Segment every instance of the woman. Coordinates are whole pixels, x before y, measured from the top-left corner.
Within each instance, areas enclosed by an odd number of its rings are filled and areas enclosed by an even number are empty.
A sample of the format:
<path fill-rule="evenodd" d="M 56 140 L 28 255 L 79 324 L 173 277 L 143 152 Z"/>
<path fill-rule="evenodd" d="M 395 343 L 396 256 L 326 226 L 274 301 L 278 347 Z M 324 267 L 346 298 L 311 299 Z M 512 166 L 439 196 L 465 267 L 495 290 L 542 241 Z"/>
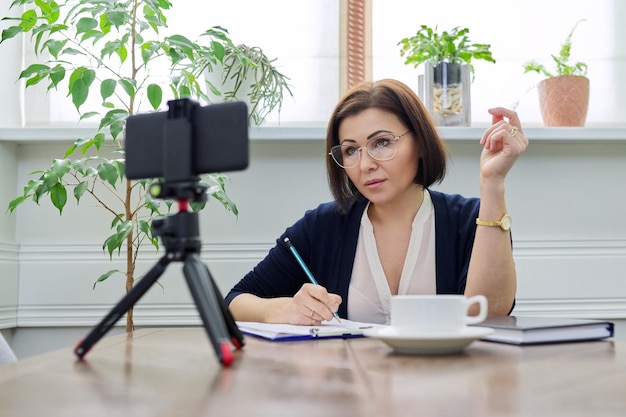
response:
<path fill-rule="evenodd" d="M 352 88 L 339 102 L 330 118 L 326 141 L 329 184 L 335 200 L 309 211 L 283 234 L 265 258 L 230 291 L 226 299 L 236 320 L 311 325 L 333 319 L 333 313 L 357 322 L 388 323 L 390 296 L 397 294 L 483 294 L 488 298 L 489 315 L 508 315 L 513 308 L 516 289 L 516 278 L 504 191 L 505 176 L 528 144 L 516 113 L 502 108 L 490 109 L 494 123 L 485 132 L 480 142 L 483 147 L 480 162 L 480 199 L 444 194 L 428 188 L 444 179 L 446 164 L 446 150 L 428 113 L 415 93 L 403 83 L 389 79 L 376 82 L 366 82 Z M 320 285 L 312 284 L 284 241 L 286 237 L 291 241 Z"/>

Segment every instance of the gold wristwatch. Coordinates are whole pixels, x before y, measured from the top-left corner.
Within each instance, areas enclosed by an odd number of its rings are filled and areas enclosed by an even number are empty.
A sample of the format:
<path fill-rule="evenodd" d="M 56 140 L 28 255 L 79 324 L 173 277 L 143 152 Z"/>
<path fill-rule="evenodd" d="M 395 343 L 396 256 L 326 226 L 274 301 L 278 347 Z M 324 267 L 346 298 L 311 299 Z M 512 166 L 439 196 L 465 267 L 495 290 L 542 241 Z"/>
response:
<path fill-rule="evenodd" d="M 509 231 L 511 226 L 512 219 L 509 215 L 505 213 L 499 221 L 485 221 L 478 218 L 476 220 L 476 224 L 481 226 L 500 227 L 504 231 Z"/>

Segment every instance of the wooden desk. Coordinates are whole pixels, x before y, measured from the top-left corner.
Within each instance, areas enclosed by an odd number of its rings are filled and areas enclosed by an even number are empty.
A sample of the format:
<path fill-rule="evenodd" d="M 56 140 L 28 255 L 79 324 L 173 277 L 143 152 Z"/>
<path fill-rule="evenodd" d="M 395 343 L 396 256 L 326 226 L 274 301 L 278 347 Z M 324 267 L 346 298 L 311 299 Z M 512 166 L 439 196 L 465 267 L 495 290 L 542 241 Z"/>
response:
<path fill-rule="evenodd" d="M 330 340 L 271 343 L 250 337 L 230 368 L 222 368 L 217 361 L 203 328 L 177 328 L 172 329 L 143 329 L 130 334 L 105 338 L 96 345 L 83 362 L 76 361 L 70 348 L 0 367 L 0 415 L 9 417 L 138 416 L 154 417 L 245 416 L 313 416 L 320 417 L 343 416 L 566 416 L 626 416 L 626 344 L 611 341 L 523 347 L 476 341 L 458 356 L 395 356 L 384 343 L 372 339 Z"/>

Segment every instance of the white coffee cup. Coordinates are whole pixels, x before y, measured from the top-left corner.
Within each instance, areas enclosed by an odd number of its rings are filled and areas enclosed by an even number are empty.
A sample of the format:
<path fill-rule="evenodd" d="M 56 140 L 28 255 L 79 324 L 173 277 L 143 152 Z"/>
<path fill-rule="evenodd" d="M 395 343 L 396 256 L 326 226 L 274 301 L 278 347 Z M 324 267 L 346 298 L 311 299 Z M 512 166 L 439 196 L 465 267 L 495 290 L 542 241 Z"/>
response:
<path fill-rule="evenodd" d="M 391 326 L 399 333 L 405 334 L 450 333 L 459 333 L 469 324 L 476 324 L 485 320 L 487 316 L 487 298 L 481 295 L 472 296 L 468 298 L 462 295 L 398 295 L 391 298 Z M 473 304 L 478 304 L 480 308 L 478 315 L 468 316 L 469 309 Z"/>

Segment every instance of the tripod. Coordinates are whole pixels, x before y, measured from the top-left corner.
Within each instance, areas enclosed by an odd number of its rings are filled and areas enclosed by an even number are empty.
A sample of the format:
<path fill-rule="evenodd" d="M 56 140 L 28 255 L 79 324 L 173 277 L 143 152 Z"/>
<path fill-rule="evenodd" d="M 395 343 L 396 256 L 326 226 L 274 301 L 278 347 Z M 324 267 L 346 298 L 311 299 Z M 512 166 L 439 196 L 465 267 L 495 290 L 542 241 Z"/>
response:
<path fill-rule="evenodd" d="M 190 187 L 171 186 L 167 184 L 160 184 L 166 188 L 158 190 L 160 195 L 176 194 L 180 212 L 172 216 L 155 218 L 152 223 L 154 234 L 160 237 L 166 249 L 166 253 L 102 320 L 73 350 L 81 360 L 88 352 L 133 305 L 141 298 L 163 273 L 171 262 L 184 262 L 183 271 L 186 281 L 218 359 L 225 366 L 230 365 L 234 358 L 230 343 L 237 349 L 244 347 L 244 339 L 239 329 L 206 265 L 201 260 L 199 255 L 201 247 L 198 213 L 188 211 L 190 200 L 205 195 L 206 187 L 196 184 Z"/>

